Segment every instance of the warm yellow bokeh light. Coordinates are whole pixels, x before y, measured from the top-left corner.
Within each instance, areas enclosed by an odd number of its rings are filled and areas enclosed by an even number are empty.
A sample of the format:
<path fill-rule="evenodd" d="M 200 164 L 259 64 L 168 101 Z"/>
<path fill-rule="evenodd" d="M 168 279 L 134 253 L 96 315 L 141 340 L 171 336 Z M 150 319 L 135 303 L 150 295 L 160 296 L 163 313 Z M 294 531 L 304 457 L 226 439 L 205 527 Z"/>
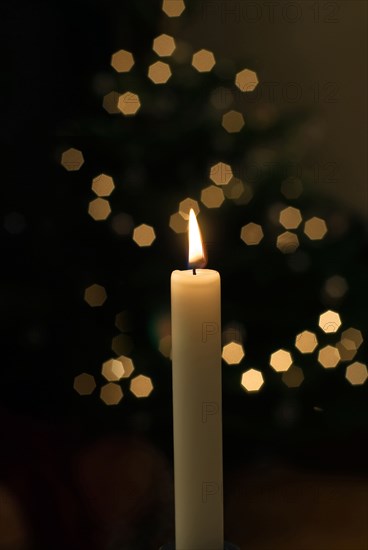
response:
<path fill-rule="evenodd" d="M 134 227 L 134 223 L 133 219 L 131 215 L 123 212 L 120 212 L 112 217 L 111 222 L 111 226 L 113 230 L 116 234 L 120 236 L 124 236 L 131 235 L 132 231 Z"/>
<path fill-rule="evenodd" d="M 295 177 L 291 176 L 282 182 L 281 187 L 281 193 L 288 199 L 294 199 L 298 198 L 301 194 L 303 190 L 303 186 L 301 180 Z"/>
<path fill-rule="evenodd" d="M 304 379 L 304 374 L 301 368 L 297 366 L 293 365 L 285 372 L 283 372 L 281 377 L 283 382 L 290 388 L 294 388 L 299 387 L 302 383 Z"/>
<path fill-rule="evenodd" d="M 329 297 L 337 299 L 345 295 L 348 289 L 348 285 L 345 278 L 338 275 L 334 275 L 326 280 L 324 286 L 324 290 Z"/>
<path fill-rule="evenodd" d="M 111 212 L 111 208 L 108 200 L 100 198 L 97 198 L 89 202 L 88 212 L 91 217 L 96 221 L 103 221 L 109 216 Z"/>
<path fill-rule="evenodd" d="M 242 113 L 232 110 L 222 115 L 222 125 L 225 130 L 229 133 L 236 133 L 240 131 L 244 126 L 245 122 Z"/>
<path fill-rule="evenodd" d="M 166 335 L 159 340 L 159 344 L 158 348 L 160 352 L 163 356 L 167 358 L 171 358 L 171 350 L 172 344 L 171 335 Z"/>
<path fill-rule="evenodd" d="M 95 177 L 92 181 L 92 189 L 96 195 L 100 196 L 109 196 L 115 188 L 114 182 L 112 177 L 103 173 Z"/>
<path fill-rule="evenodd" d="M 121 355 L 116 359 L 121 363 L 122 363 L 124 369 L 124 373 L 121 378 L 129 378 L 133 372 L 135 367 L 133 362 L 131 358 L 127 356 L 123 355 Z"/>
<path fill-rule="evenodd" d="M 133 343 L 132 339 L 129 335 L 125 334 L 119 334 L 112 339 L 111 349 L 113 350 L 116 355 L 128 354 L 132 351 L 133 347 Z"/>
<path fill-rule="evenodd" d="M 139 247 L 146 247 L 150 246 L 154 241 L 156 237 L 155 232 L 153 227 L 146 224 L 142 224 L 134 228 L 133 235 L 133 239 Z"/>
<path fill-rule="evenodd" d="M 158 56 L 163 57 L 171 56 L 174 51 L 176 46 L 175 41 L 173 37 L 166 34 L 162 34 L 155 38 L 153 42 L 153 49 Z"/>
<path fill-rule="evenodd" d="M 121 113 L 126 116 L 131 116 L 135 115 L 141 106 L 140 100 L 138 95 L 132 92 L 128 91 L 119 96 L 117 107 Z"/>
<path fill-rule="evenodd" d="M 134 63 L 134 58 L 131 52 L 121 49 L 113 54 L 111 58 L 111 65 L 116 71 L 120 73 L 125 72 L 129 72 L 132 67 L 133 67 Z"/>
<path fill-rule="evenodd" d="M 131 330 L 131 323 L 128 311 L 122 311 L 115 315 L 115 325 L 121 332 L 125 332 Z"/>
<path fill-rule="evenodd" d="M 284 349 L 279 349 L 271 354 L 269 363 L 272 368 L 277 372 L 284 372 L 288 370 L 292 364 L 293 360 L 290 352 Z"/>
<path fill-rule="evenodd" d="M 222 353 L 222 357 L 224 361 L 228 364 L 239 364 L 245 356 L 244 350 L 242 344 L 233 341 L 223 346 Z"/>
<path fill-rule="evenodd" d="M 304 232 L 310 240 L 320 240 L 324 237 L 327 232 L 327 228 L 326 223 L 322 218 L 314 217 L 305 222 L 304 228 Z"/>
<path fill-rule="evenodd" d="M 348 339 L 341 339 L 341 341 L 337 342 L 336 346 L 339 352 L 341 360 L 342 361 L 346 362 L 347 361 L 351 361 L 355 356 L 357 352 L 357 349 L 353 348 L 351 344 L 352 344 L 352 341 Z"/>
<path fill-rule="evenodd" d="M 317 337 L 316 337 L 315 333 L 305 330 L 297 335 L 295 341 L 295 346 L 300 352 L 304 354 L 308 353 L 312 353 L 318 345 Z"/>
<path fill-rule="evenodd" d="M 130 381 L 130 390 L 136 397 L 141 398 L 146 397 L 150 395 L 153 389 L 153 385 L 150 377 L 142 375 L 138 375 Z"/>
<path fill-rule="evenodd" d="M 93 284 L 85 289 L 84 296 L 84 300 L 92 307 L 97 307 L 102 306 L 105 301 L 107 297 L 106 291 L 104 287 L 98 284 Z"/>
<path fill-rule="evenodd" d="M 200 209 L 198 201 L 195 200 L 189 197 L 187 197 L 179 203 L 178 211 L 184 220 L 189 220 L 189 213 L 191 209 L 193 209 L 196 216 L 198 216 Z"/>
<path fill-rule="evenodd" d="M 76 391 L 81 395 L 89 395 L 93 392 L 96 387 L 96 383 L 94 378 L 91 374 L 85 373 L 81 373 L 74 378 L 74 382 L 73 386 L 75 391 Z"/>
<path fill-rule="evenodd" d="M 170 66 L 168 64 L 161 61 L 157 61 L 149 66 L 148 72 L 148 76 L 153 83 L 158 84 L 164 84 L 168 81 L 172 74 Z"/>
<path fill-rule="evenodd" d="M 118 384 L 111 382 L 101 387 L 100 394 L 100 399 L 107 405 L 116 405 L 120 402 L 123 397 L 123 392 L 121 388 Z"/>
<path fill-rule="evenodd" d="M 253 245 L 258 245 L 261 240 L 262 240 L 264 236 L 263 231 L 261 225 L 251 222 L 241 228 L 240 238 L 248 245 L 252 246 Z"/>
<path fill-rule="evenodd" d="M 68 171 L 78 171 L 84 163 L 84 158 L 82 152 L 79 150 L 74 148 L 70 148 L 63 152 L 61 156 L 61 165 Z"/>
<path fill-rule="evenodd" d="M 201 202 L 208 208 L 217 208 L 221 206 L 225 199 L 224 194 L 222 189 L 214 185 L 210 185 L 201 191 Z"/>
<path fill-rule="evenodd" d="M 256 392 L 262 387 L 264 383 L 264 379 L 262 373 L 257 370 L 252 368 L 242 374 L 241 381 L 241 385 L 246 391 L 251 392 Z"/>
<path fill-rule="evenodd" d="M 236 74 L 235 81 L 236 86 L 238 87 L 240 91 L 245 92 L 249 92 L 253 91 L 256 87 L 258 83 L 258 79 L 257 74 L 253 71 L 248 69 L 244 69 Z"/>
<path fill-rule="evenodd" d="M 342 340 L 344 339 L 349 340 L 353 342 L 355 346 L 355 349 L 359 349 L 359 348 L 363 342 L 363 337 L 361 331 L 355 328 L 352 327 L 342 332 L 341 338 Z"/>
<path fill-rule="evenodd" d="M 338 350 L 335 346 L 327 345 L 319 350 L 318 357 L 318 361 L 323 367 L 327 369 L 331 368 L 335 368 L 340 361 L 340 355 Z"/>
<path fill-rule="evenodd" d="M 162 11 L 169 17 L 176 17 L 180 16 L 185 9 L 185 5 L 184 0 L 163 0 L 162 7 Z"/>
<path fill-rule="evenodd" d="M 341 320 L 340 316 L 336 311 L 328 310 L 319 316 L 319 327 L 326 333 L 334 333 L 338 331 L 341 325 Z"/>
<path fill-rule="evenodd" d="M 169 225 L 170 228 L 177 233 L 184 233 L 187 231 L 188 227 L 188 221 L 182 217 L 178 211 L 170 216 Z"/>
<path fill-rule="evenodd" d="M 280 224 L 286 229 L 296 229 L 300 224 L 302 220 L 302 217 L 299 209 L 290 206 L 280 211 L 279 220 Z"/>
<path fill-rule="evenodd" d="M 105 110 L 110 114 L 118 114 L 121 112 L 118 108 L 118 102 L 120 95 L 119 93 L 115 91 L 111 91 L 104 96 L 102 105 Z"/>
<path fill-rule="evenodd" d="M 110 381 L 117 381 L 121 379 L 125 374 L 124 367 L 121 361 L 117 359 L 111 359 L 103 363 L 101 372 L 103 377 Z"/>
<path fill-rule="evenodd" d="M 299 240 L 296 234 L 289 231 L 286 231 L 279 235 L 278 236 L 276 242 L 276 246 L 282 253 L 286 254 L 290 254 L 295 252 L 299 246 Z"/>
<path fill-rule="evenodd" d="M 227 185 L 233 177 L 233 174 L 231 166 L 223 162 L 219 162 L 211 167 L 209 176 L 212 181 L 217 185 Z"/>
<path fill-rule="evenodd" d="M 216 62 L 214 55 L 211 51 L 205 49 L 201 49 L 193 55 L 192 60 L 192 66 L 199 72 L 209 72 L 214 66 Z"/>
<path fill-rule="evenodd" d="M 188 260 L 190 265 L 195 265 L 199 262 L 203 262 L 205 255 L 204 255 L 202 239 L 200 230 L 196 216 L 193 209 L 190 209 L 189 218 L 189 229 L 188 233 L 189 245 L 189 251 Z"/>
<path fill-rule="evenodd" d="M 368 377 L 368 373 L 367 366 L 360 362 L 355 362 L 346 367 L 346 372 L 345 376 L 348 381 L 353 385 L 361 385 L 365 383 Z"/>

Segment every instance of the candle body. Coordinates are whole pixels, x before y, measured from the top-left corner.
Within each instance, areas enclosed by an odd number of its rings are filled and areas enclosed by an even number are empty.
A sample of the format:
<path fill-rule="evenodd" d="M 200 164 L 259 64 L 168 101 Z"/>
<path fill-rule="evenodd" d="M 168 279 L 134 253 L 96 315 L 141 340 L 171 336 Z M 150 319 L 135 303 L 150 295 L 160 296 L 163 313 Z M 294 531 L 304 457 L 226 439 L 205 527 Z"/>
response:
<path fill-rule="evenodd" d="M 195 276 L 191 270 L 183 271 L 174 271 L 171 276 L 173 388 L 174 444 L 175 495 L 175 533 L 177 550 L 223 550 L 222 440 L 221 365 L 220 277 L 217 271 L 198 268 Z"/>

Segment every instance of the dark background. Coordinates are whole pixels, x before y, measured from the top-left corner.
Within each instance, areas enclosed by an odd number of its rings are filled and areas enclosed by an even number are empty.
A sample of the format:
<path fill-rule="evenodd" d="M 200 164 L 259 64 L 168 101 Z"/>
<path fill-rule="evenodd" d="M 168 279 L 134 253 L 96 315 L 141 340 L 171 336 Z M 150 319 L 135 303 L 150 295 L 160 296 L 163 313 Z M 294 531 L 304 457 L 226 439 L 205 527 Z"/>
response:
<path fill-rule="evenodd" d="M 209 108 L 212 91 L 219 86 L 231 86 L 235 72 L 247 66 L 267 76 L 266 61 L 251 55 L 244 40 L 231 58 L 232 26 L 223 25 L 223 36 L 214 32 L 213 19 L 203 19 L 204 4 L 189 4 L 182 16 L 173 22 L 162 13 L 160 2 L 78 2 L 1 4 L 2 93 L 2 213 L 1 242 L 3 251 L 1 297 L 3 348 L 0 382 L 0 549 L 113 548 L 155 548 L 173 537 L 171 363 L 158 350 L 160 338 L 168 333 L 170 304 L 169 280 L 172 269 L 186 269 L 186 239 L 169 228 L 169 217 L 187 195 L 199 199 L 201 189 L 208 184 L 208 168 L 220 159 L 230 163 L 240 178 L 265 151 L 274 152 L 272 168 L 249 177 L 254 196 L 248 204 L 236 204 L 227 198 L 219 210 L 202 207 L 200 218 L 211 267 L 220 271 L 222 279 L 222 323 L 241 336 L 247 354 L 241 364 L 223 366 L 224 418 L 225 523 L 227 539 L 249 549 L 363 550 L 368 547 L 367 516 L 367 385 L 353 387 L 345 378 L 346 361 L 327 371 L 317 362 L 317 354 L 303 356 L 293 349 L 296 334 L 306 329 L 316 332 L 320 347 L 337 341 L 318 327 L 318 316 L 329 307 L 340 312 L 344 330 L 352 326 L 360 329 L 365 339 L 354 360 L 366 363 L 368 253 L 362 170 L 353 169 L 361 183 L 342 182 L 341 173 L 334 198 L 324 162 L 336 162 L 317 130 L 329 120 L 320 105 L 264 100 L 245 103 L 245 129 L 229 137 Z M 99 397 L 102 363 L 114 355 L 110 341 L 119 334 L 114 317 L 125 310 L 129 320 L 125 333 L 131 338 L 135 373 L 151 377 L 155 389 L 149 397 L 139 400 L 129 391 L 129 379 L 120 381 L 124 396 L 119 406 L 106 406 Z M 184 64 L 172 64 L 174 76 L 165 87 L 156 86 L 146 78 L 147 66 L 158 58 L 152 51 L 152 39 L 165 30 L 188 43 L 194 52 L 201 47 L 215 50 L 216 59 L 230 59 L 224 70 L 198 76 Z M 270 222 L 270 210 L 279 203 L 299 207 L 305 220 L 316 215 L 325 219 L 329 230 L 324 241 L 310 242 L 299 228 L 300 251 L 283 255 L 274 244 L 281 227 Z M 116 187 L 111 197 L 112 215 L 104 222 L 95 222 L 88 214 L 92 178 L 102 172 L 113 175 Z M 125 77 L 142 99 L 142 110 L 133 118 L 108 114 L 101 106 L 105 91 L 126 91 Z M 299 388 L 288 388 L 269 366 L 269 355 L 279 347 L 291 350 L 306 379 Z M 139 248 L 129 234 L 121 236 L 114 231 L 114 218 L 121 213 L 131 216 L 135 226 L 145 222 L 155 227 L 156 239 L 150 248 Z M 287 201 L 280 193 L 280 183 L 290 174 L 290 158 L 302 170 L 304 190 L 299 200 Z M 134 52 L 135 66 L 132 75 L 117 75 L 110 66 L 111 54 L 121 48 Z M 241 226 L 251 221 L 261 224 L 266 235 L 260 246 L 248 248 L 239 238 Z M 249 394 L 240 386 L 241 373 L 252 367 L 261 370 L 266 383 L 259 393 Z M 60 162 L 62 152 L 73 146 L 83 152 L 85 162 L 79 171 L 67 172 Z M 80 396 L 73 388 L 74 378 L 83 372 L 93 374 L 98 386 L 91 396 Z M 327 279 L 337 274 L 345 278 L 349 291 L 339 300 L 322 292 Z M 104 286 L 108 297 L 102 307 L 91 308 L 84 299 L 85 289 L 95 282 Z M 357 19 L 356 2 L 346 13 L 344 1 L 338 10 L 342 21 Z M 320 187 L 309 175 L 316 162 L 323 175 Z M 342 94 L 340 110 L 356 113 L 356 107 Z M 355 26 L 335 33 L 349 44 Z M 354 200 L 343 200 L 353 185 L 357 186 Z M 266 124 L 261 124 L 254 113 L 266 113 Z M 362 142 L 350 131 L 349 145 Z M 262 43 L 269 44 L 272 38 L 264 33 Z"/>

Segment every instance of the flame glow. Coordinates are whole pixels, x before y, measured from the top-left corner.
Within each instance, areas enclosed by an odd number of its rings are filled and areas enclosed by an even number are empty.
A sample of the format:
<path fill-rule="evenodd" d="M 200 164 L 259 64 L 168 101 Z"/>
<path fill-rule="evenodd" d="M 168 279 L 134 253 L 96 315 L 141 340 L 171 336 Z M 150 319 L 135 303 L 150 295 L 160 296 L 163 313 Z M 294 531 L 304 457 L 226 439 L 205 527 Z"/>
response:
<path fill-rule="evenodd" d="M 194 266 L 203 265 L 205 261 L 205 257 L 203 247 L 201 235 L 198 223 L 193 209 L 190 209 L 189 218 L 189 264 Z"/>

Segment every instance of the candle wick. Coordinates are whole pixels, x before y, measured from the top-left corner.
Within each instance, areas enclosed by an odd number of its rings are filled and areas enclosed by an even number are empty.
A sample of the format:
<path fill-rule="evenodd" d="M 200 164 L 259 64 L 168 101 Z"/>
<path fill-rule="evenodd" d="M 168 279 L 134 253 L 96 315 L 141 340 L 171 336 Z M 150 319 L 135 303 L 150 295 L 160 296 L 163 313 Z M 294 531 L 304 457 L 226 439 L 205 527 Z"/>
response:
<path fill-rule="evenodd" d="M 193 268 L 193 275 L 196 275 L 196 268 Z"/>

